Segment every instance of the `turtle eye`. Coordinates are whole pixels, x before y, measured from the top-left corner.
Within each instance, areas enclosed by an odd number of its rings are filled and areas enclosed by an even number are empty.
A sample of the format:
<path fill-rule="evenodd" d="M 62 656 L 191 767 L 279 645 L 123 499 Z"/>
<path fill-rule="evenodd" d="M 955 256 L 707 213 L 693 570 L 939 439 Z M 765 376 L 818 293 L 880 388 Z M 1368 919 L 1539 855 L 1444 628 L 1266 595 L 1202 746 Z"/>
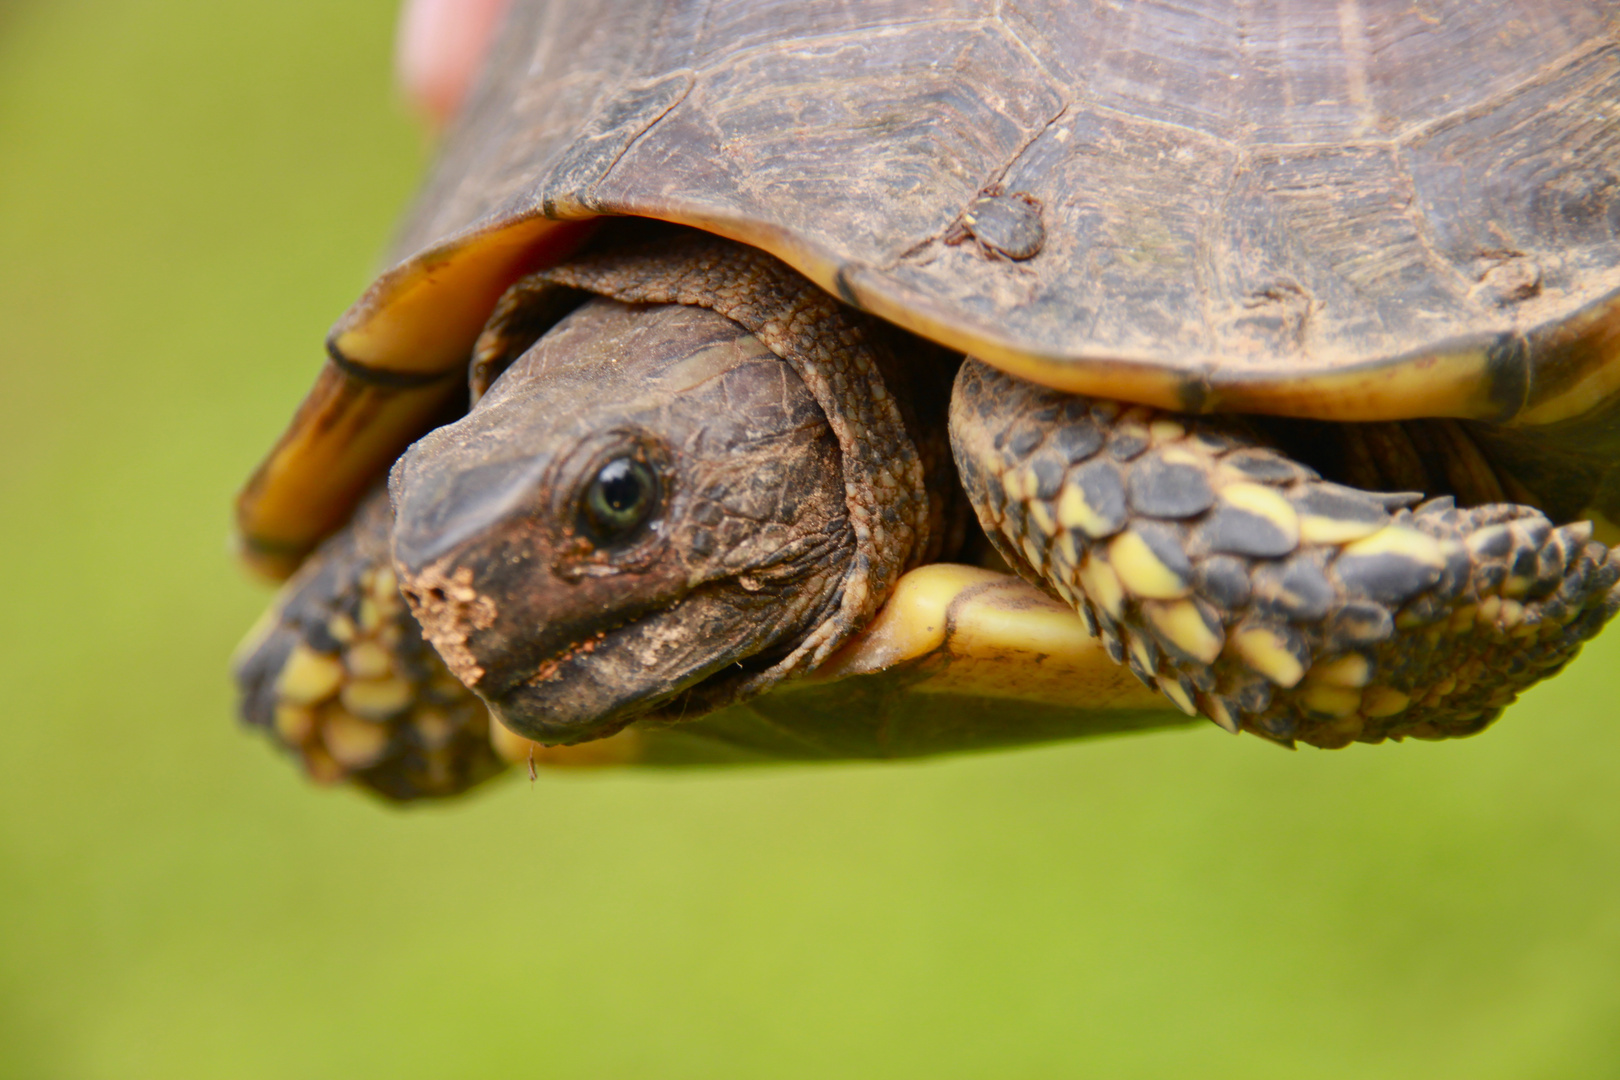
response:
<path fill-rule="evenodd" d="M 627 538 L 651 517 L 658 501 L 658 480 L 652 469 L 634 457 L 618 457 L 602 466 L 585 491 L 581 514 L 584 531 L 600 544 L 610 544 Z"/>

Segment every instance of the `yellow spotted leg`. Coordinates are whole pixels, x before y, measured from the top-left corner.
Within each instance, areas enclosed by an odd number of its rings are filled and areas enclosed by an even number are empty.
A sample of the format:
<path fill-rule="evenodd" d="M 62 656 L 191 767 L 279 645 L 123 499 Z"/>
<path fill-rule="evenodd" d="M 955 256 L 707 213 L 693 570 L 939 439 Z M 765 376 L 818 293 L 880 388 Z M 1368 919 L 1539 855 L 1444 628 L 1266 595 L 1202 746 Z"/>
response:
<path fill-rule="evenodd" d="M 234 666 L 242 718 L 297 757 L 315 780 L 325 783 L 355 781 L 395 801 L 455 794 L 498 772 L 505 764 L 490 745 L 488 709 L 446 670 L 404 605 L 389 558 L 389 506 L 385 489 L 377 488 L 346 527 L 325 542 L 282 589 L 274 606 L 240 649 Z"/>
<path fill-rule="evenodd" d="M 1267 445 L 1240 420 L 1191 417 L 1051 391 L 968 359 L 958 376 L 951 412 L 952 450 L 980 522 L 1003 556 L 1028 579 L 1073 605 L 1114 658 L 1189 714 L 1202 714 L 1229 731 L 1249 730 L 1276 741 L 1332 747 L 1393 737 L 1441 738 L 1477 733 L 1524 689 L 1562 668 L 1620 607 L 1620 566 L 1584 521 L 1556 527 L 1536 509 L 1503 502 L 1459 510 L 1449 498 L 1374 494 L 1331 483 Z"/>

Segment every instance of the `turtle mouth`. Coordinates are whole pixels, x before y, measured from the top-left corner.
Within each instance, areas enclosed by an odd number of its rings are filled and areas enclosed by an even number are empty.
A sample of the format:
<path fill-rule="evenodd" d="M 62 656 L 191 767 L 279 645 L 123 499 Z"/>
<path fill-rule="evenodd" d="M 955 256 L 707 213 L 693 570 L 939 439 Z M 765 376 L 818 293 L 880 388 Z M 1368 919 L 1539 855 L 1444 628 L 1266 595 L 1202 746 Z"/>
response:
<path fill-rule="evenodd" d="M 607 737 L 640 720 L 669 724 L 704 714 L 755 693 L 771 681 L 767 674 L 793 649 L 795 643 L 735 640 L 718 647 L 714 640 L 687 633 L 696 610 L 701 625 L 703 609 L 725 601 L 723 588 L 699 591 L 675 604 L 637 619 L 623 619 L 574 636 L 573 642 L 529 666 L 526 674 L 507 680 L 505 686 L 483 685 L 474 687 L 499 721 L 512 730 L 544 744 L 569 744 Z"/>
<path fill-rule="evenodd" d="M 432 566 L 406 578 L 401 590 L 426 637 L 456 677 L 483 699 L 497 719 L 512 731 L 547 745 L 570 744 L 608 737 L 636 720 L 651 718 L 672 722 L 733 702 L 792 650 L 793 644 L 762 638 L 719 616 L 736 610 L 735 596 L 719 581 L 697 589 L 677 601 L 640 610 L 594 613 L 586 618 L 535 628 L 529 620 L 503 619 L 500 600 L 475 586 L 472 573 L 465 566 L 444 572 Z"/>

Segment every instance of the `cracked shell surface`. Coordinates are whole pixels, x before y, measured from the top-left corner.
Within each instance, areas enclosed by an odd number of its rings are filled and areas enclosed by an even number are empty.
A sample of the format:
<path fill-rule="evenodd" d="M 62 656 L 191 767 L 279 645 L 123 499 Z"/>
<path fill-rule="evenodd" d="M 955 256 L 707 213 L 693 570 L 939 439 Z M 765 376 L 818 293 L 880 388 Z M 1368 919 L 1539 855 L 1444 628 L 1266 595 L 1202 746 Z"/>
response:
<path fill-rule="evenodd" d="M 402 252 L 535 210 L 550 217 L 617 213 L 688 222 L 771 250 L 835 294 L 1010 370 L 1080 392 L 1112 394 L 1174 408 L 1251 407 L 1243 398 L 1269 398 L 1281 411 L 1320 415 L 1433 415 L 1440 397 L 1459 406 L 1455 414 L 1501 416 L 1537 402 L 1505 398 L 1555 345 L 1557 325 L 1620 291 L 1620 238 L 1605 223 L 1608 196 L 1587 192 L 1582 179 L 1620 169 L 1620 146 L 1601 126 L 1620 87 L 1613 7 L 1597 2 L 1489 1 L 1442 19 L 1395 2 L 1276 4 L 1265 18 L 1239 18 L 1223 4 L 706 4 L 596 5 L 602 22 L 620 28 L 611 37 L 549 5 L 522 5 L 473 109 L 461 143 L 481 153 L 447 153 Z M 952 228 L 1035 199 L 1045 239 L 1037 254 L 1016 263 L 986 256 L 978 244 L 949 244 Z M 1541 267 L 1533 285 L 1485 296 L 1478 283 L 1503 276 L 1502 263 Z M 1301 379 L 1344 372 L 1346 394 L 1307 397 Z M 1418 357 L 1438 360 L 1422 378 L 1397 374 Z M 1533 329 L 1522 357 L 1504 345 L 1505 336 Z M 1518 157 L 1503 159 L 1500 132 L 1515 129 Z M 1478 184 L 1456 185 L 1449 169 L 1478 172 Z M 1563 205 L 1599 199 L 1575 220 Z"/>

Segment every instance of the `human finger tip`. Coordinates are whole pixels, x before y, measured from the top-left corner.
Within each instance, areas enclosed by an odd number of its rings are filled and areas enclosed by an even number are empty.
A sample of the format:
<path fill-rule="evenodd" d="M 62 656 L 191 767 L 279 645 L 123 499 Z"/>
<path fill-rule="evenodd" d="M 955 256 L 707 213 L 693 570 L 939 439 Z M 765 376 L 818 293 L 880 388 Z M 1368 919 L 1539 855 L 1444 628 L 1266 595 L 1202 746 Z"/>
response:
<path fill-rule="evenodd" d="M 434 127 L 442 126 L 457 111 L 470 86 L 509 0 L 406 0 L 401 14 L 396 41 L 396 73 L 402 91 L 410 105 Z"/>

